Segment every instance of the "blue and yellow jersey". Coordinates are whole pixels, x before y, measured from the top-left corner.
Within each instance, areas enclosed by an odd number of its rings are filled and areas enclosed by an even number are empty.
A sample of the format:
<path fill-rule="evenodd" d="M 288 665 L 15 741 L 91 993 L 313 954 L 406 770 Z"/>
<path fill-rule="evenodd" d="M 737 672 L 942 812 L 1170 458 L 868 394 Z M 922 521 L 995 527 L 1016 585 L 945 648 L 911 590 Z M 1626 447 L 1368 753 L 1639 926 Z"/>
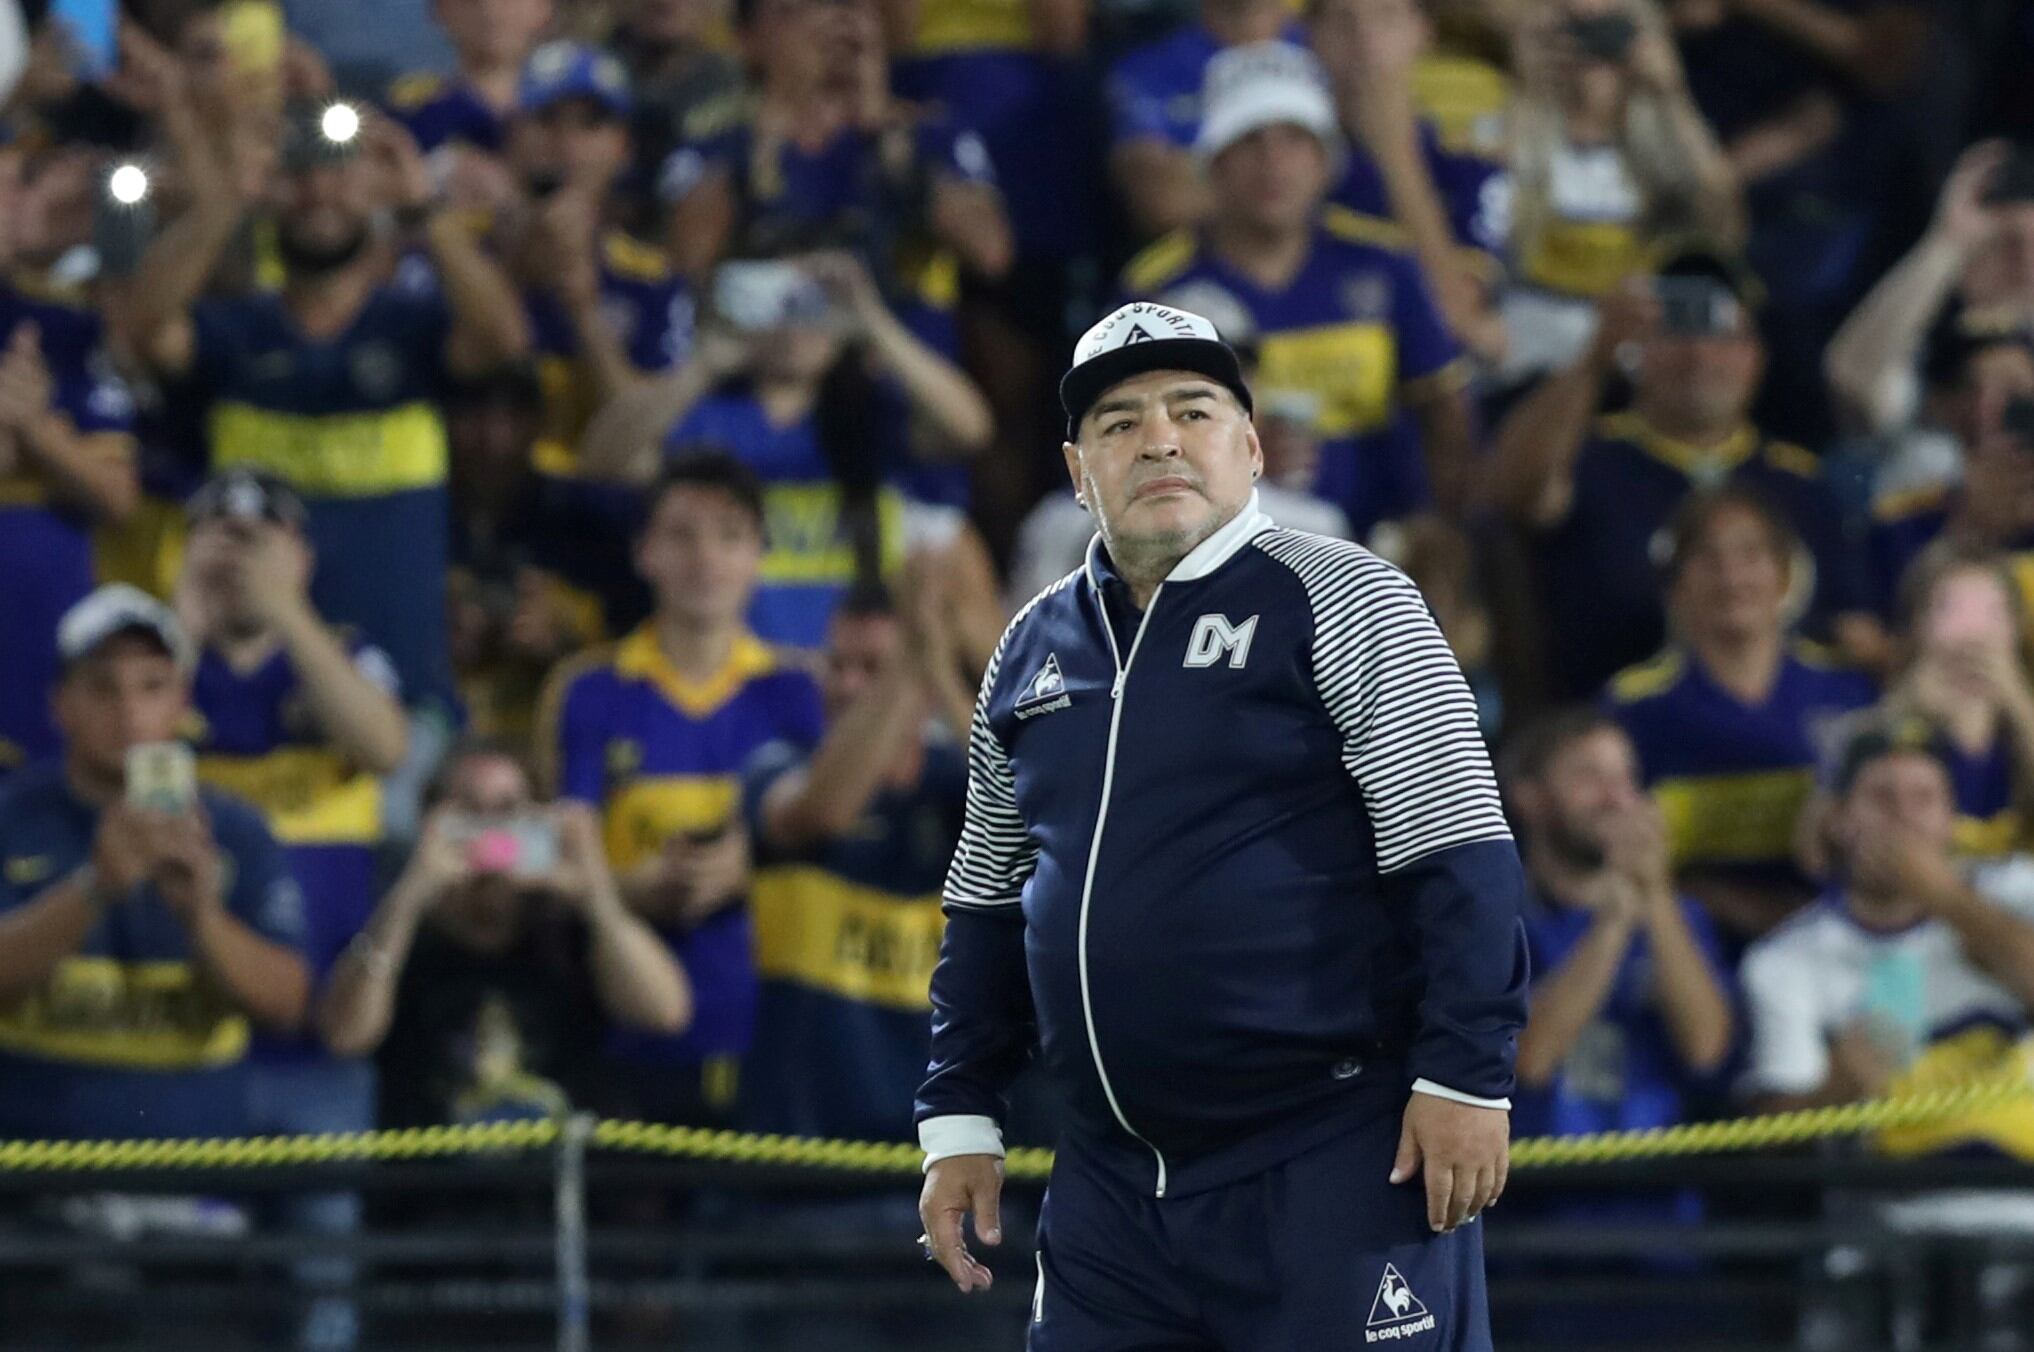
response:
<path fill-rule="evenodd" d="M 1815 568 L 1809 620 L 1817 627 L 1841 613 L 1868 609 L 1862 552 L 1814 454 L 1744 426 L 1718 446 L 1701 449 L 1658 433 L 1634 412 L 1601 417 L 1575 462 L 1572 506 L 1563 521 L 1536 540 L 1537 563 L 1550 633 L 1549 657 L 1563 697 L 1586 698 L 1614 673 L 1656 651 L 1667 638 L 1658 571 L 1665 559 L 1667 525 L 1691 492 L 1727 483 L 1752 488 L 1782 513 L 1800 537 Z"/>
<path fill-rule="evenodd" d="M 1332 208 L 1325 213 L 1308 258 L 1284 288 L 1270 291 L 1229 265 L 1193 230 L 1178 231 L 1153 244 L 1127 266 L 1121 278 L 1123 299 L 1156 299 L 1205 315 L 1221 329 L 1255 333 L 1259 348 L 1256 390 L 1310 393 L 1318 405 L 1316 430 L 1324 440 L 1316 494 L 1344 506 L 1357 530 L 1424 505 L 1427 495 L 1424 465 L 1402 414 L 1406 398 L 1467 381 L 1460 353 L 1415 262 L 1396 247 L 1398 236 L 1388 227 Z"/>
<path fill-rule="evenodd" d="M 559 794 L 594 806 L 602 814 L 608 858 L 621 874 L 654 857 L 672 835 L 708 836 L 738 821 L 741 769 L 758 748 L 781 739 L 802 746 L 816 745 L 822 726 L 819 692 L 811 677 L 760 640 L 746 635 L 737 641 L 723 670 L 702 682 L 687 679 L 665 659 L 650 628 L 644 626 L 611 647 L 575 659 L 559 672 L 539 735 L 556 762 Z M 730 907 L 683 935 L 666 934 L 693 983 L 696 1011 L 693 1026 L 678 1039 L 615 1030 L 609 1046 L 625 1059 L 694 1064 L 742 1055 L 752 1037 L 756 989 L 751 918 L 745 907 Z"/>
<path fill-rule="evenodd" d="M 1977 752 L 1968 751 L 1947 738 L 1943 739 L 1954 792 L 1956 809 L 1955 852 L 1970 858 L 1996 858 L 2019 853 L 2028 841 L 2027 821 L 2022 812 L 2011 735 L 2001 728 L 1989 746 Z"/>
<path fill-rule="evenodd" d="M 329 340 L 305 339 L 276 295 L 203 301 L 194 312 L 197 341 L 191 386 L 205 407 L 212 470 L 246 466 L 271 472 L 294 486 L 307 502 L 309 535 L 318 557 L 312 597 L 326 620 L 353 629 L 391 655 L 411 701 L 450 705 L 452 688 L 444 596 L 449 551 L 446 435 L 438 406 L 447 386 L 444 359 L 450 313 L 428 266 L 410 259 L 395 283 L 373 294 L 347 331 Z"/>
<path fill-rule="evenodd" d="M 1445 39 L 1418 59 L 1413 71 L 1413 90 L 1417 109 L 1434 128 L 1442 147 L 1453 155 L 1489 159 L 1501 158 L 1505 149 L 1508 114 L 1514 93 L 1512 77 L 1500 66 L 1475 53 L 1453 47 Z"/>
<path fill-rule="evenodd" d="M 821 450 L 815 418 L 808 416 L 783 427 L 772 425 L 752 392 L 733 386 L 700 402 L 669 434 L 668 445 L 707 444 L 728 447 L 764 481 L 765 545 L 761 580 L 748 616 L 751 629 L 768 642 L 815 649 L 822 646 L 834 607 L 856 579 L 855 552 L 841 525 L 844 496 Z M 896 487 L 885 484 L 875 495 L 882 566 L 886 574 L 903 563 L 905 498 Z M 886 416 L 875 420 L 885 444 L 871 449 L 881 463 L 901 469 L 906 420 L 896 401 L 877 400 Z"/>
<path fill-rule="evenodd" d="M 1874 598 L 1884 616 L 1893 617 L 1898 607 L 1900 584 L 1915 560 L 1944 534 L 1959 504 L 1960 487 L 1938 484 L 1886 495 L 1872 502 L 1868 547 Z M 2000 551 L 2004 555 L 2019 595 L 2023 624 L 2034 624 L 2034 532 L 2025 532 Z"/>
<path fill-rule="evenodd" d="M 1571 299 L 1598 299 L 1644 267 L 1650 240 L 1645 226 L 1646 200 L 1619 147 L 1612 145 L 1577 147 L 1563 145 L 1554 152 L 1543 189 L 1546 200 L 1529 213 L 1525 202 L 1510 201 L 1502 213 L 1513 225 L 1528 214 L 1539 223 L 1531 238 L 1513 239 L 1513 271 L 1517 279 L 1529 288 Z"/>
<path fill-rule="evenodd" d="M 1418 129 L 1425 161 L 1443 205 L 1457 244 L 1474 253 L 1479 271 L 1494 280 L 1498 263 L 1506 251 L 1505 180 L 1502 166 L 1476 156 L 1458 153 L 1443 147 L 1436 129 L 1424 121 Z M 1345 150 L 1346 164 L 1342 178 L 1330 192 L 1329 201 L 1364 217 L 1388 221 L 1394 216 L 1379 166 L 1358 146 Z"/>
<path fill-rule="evenodd" d="M 1766 699 L 1749 705 L 1713 681 L 1693 654 L 1676 647 L 1614 677 L 1606 691 L 1610 711 L 1634 742 L 1646 782 L 1665 818 L 1674 868 L 1723 868 L 1758 876 L 1792 878 L 1795 823 L 1815 784 L 1815 767 L 1824 760 L 1831 721 L 1872 704 L 1877 694 L 1868 676 L 1834 665 L 1823 650 L 1801 641 L 1789 647 Z"/>
<path fill-rule="evenodd" d="M 238 797 L 261 811 L 303 893 L 305 912 L 305 952 L 315 979 L 322 980 L 371 914 L 376 901 L 375 856 L 382 839 L 381 781 L 358 770 L 328 743 L 307 703 L 301 682 L 286 652 L 278 650 L 251 670 L 237 671 L 214 649 L 201 655 L 193 677 L 193 741 L 201 781 Z M 350 646 L 356 669 L 391 695 L 400 698 L 399 680 L 389 659 L 377 648 L 354 640 Z M 305 1044 L 292 1038 L 287 1047 L 300 1050 Z"/>
<path fill-rule="evenodd" d="M 96 585 L 90 521 L 52 497 L 47 479 L 26 456 L 14 455 L 0 470 L 0 656 L 0 776 L 19 764 L 54 753 L 58 742 L 48 714 L 49 693 L 56 675 L 55 631 L 60 615 Z M 132 397 L 104 354 L 102 321 L 89 306 L 0 284 L 0 350 L 12 341 L 19 326 L 32 323 L 53 386 L 52 407 L 90 438 L 92 452 L 132 460 Z"/>
<path fill-rule="evenodd" d="M 619 340 L 633 365 L 642 372 L 662 372 L 683 359 L 691 347 L 695 303 L 688 287 L 673 271 L 665 252 L 619 231 L 610 231 L 601 242 L 599 274 L 600 313 Z M 599 406 L 599 393 L 582 358 L 570 318 L 551 292 L 539 291 L 526 295 L 543 397 L 543 427 L 535 451 L 536 463 L 544 472 L 563 475 L 577 472 L 576 444 Z"/>
<path fill-rule="evenodd" d="M 61 959 L 40 990 L 0 1011 L 0 1137 L 111 1137 L 239 1134 L 246 1104 L 235 1070 L 250 1046 L 249 1022 L 202 973 L 185 931 L 150 883 L 106 910 L 71 955 Z M 0 915 L 23 906 L 90 859 L 99 814 L 71 793 L 60 763 L 50 762 L 19 773 L 0 792 Z M 301 950 L 304 930 L 300 893 L 276 844 L 252 807 L 206 788 L 201 801 L 227 866 L 227 911 L 272 943 Z"/>
<path fill-rule="evenodd" d="M 421 151 L 428 153 L 446 144 L 465 144 L 487 152 L 500 152 L 505 142 L 506 120 L 471 87 L 455 77 L 429 72 L 401 76 L 389 88 L 385 102 L 389 113 L 409 131 Z"/>
<path fill-rule="evenodd" d="M 780 742 L 758 753 L 745 780 L 744 801 L 757 860 L 751 897 L 762 991 L 754 1054 L 744 1077 L 746 1116 L 752 1130 L 853 1139 L 913 1140 L 911 1106 L 929 1058 L 930 982 L 944 928 L 941 897 L 946 866 L 959 836 L 968 776 L 963 755 L 949 743 L 929 745 L 917 783 L 879 793 L 855 828 L 836 840 L 796 852 L 774 851 L 764 844 L 759 814 L 764 796 L 783 775 L 805 764 L 811 751 Z"/>

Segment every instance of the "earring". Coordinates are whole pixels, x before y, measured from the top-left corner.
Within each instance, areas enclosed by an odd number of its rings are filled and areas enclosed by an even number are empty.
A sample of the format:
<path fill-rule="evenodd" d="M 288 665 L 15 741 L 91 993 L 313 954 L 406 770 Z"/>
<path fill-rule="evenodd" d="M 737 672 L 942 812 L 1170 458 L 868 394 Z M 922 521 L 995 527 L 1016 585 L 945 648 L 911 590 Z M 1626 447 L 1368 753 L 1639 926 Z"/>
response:
<path fill-rule="evenodd" d="M 1084 510 L 1088 507 L 1084 493 L 1076 492 L 1076 504 Z"/>

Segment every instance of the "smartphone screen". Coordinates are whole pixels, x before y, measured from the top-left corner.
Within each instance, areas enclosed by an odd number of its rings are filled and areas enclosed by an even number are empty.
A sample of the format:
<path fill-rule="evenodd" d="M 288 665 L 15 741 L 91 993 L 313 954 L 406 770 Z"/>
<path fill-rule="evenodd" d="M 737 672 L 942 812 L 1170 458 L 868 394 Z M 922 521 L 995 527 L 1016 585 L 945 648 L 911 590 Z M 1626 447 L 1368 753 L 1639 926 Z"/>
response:
<path fill-rule="evenodd" d="M 194 754 L 188 746 L 179 742 L 137 744 L 128 750 L 125 763 L 125 795 L 127 802 L 140 809 L 176 815 L 190 810 L 197 798 L 197 782 Z"/>
<path fill-rule="evenodd" d="M 73 56 L 74 68 L 79 77 L 88 82 L 99 80 L 112 72 L 118 64 L 118 0 L 52 0 L 49 10 L 50 18 L 65 28 Z"/>

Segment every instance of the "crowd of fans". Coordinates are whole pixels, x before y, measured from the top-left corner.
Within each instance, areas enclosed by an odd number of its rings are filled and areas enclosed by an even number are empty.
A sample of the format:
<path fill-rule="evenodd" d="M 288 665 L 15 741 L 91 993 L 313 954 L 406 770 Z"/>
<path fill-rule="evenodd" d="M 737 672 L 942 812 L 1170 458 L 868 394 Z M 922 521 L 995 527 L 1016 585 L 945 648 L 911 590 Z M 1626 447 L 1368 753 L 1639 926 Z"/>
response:
<path fill-rule="evenodd" d="M 1853 1099 L 2002 1064 L 2034 1008 L 2034 206 L 2033 5 L 1879 0 L 534 0 L 124 0 L 101 33 L 28 0 L 0 4 L 0 511 L 0 1137 L 227 1135 L 598 1112 L 775 1131 L 907 1139 L 975 685 L 1008 615 L 1087 551 L 1093 523 L 1064 479 L 1055 386 L 1073 335 L 1117 298 L 1155 298 L 1207 316 L 1247 359 L 1267 462 L 1261 503 L 1280 524 L 1362 539 L 1419 583 L 1475 687 L 1531 874 L 1535 1003 L 1520 1050 L 1519 1132 L 1587 1131 Z M 133 748 L 186 743 L 204 792 L 167 810 L 135 804 Z M 2034 1113 L 1982 1116 L 1888 1148 L 1986 1144 L 2034 1158 Z M 290 1223 L 343 1231 L 358 1203 L 311 1197 Z"/>

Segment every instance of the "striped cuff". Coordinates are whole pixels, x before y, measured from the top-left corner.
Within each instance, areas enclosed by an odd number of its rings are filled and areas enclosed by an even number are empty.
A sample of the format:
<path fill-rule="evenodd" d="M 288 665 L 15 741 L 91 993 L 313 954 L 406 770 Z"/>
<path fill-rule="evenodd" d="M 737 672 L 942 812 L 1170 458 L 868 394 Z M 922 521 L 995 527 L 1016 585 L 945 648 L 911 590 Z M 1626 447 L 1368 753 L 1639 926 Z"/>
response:
<path fill-rule="evenodd" d="M 1509 1097 L 1492 1099 L 1475 1097 L 1441 1085 L 1421 1077 L 1415 1081 L 1412 1087 L 1413 1091 L 1480 1108 L 1508 1111 L 1512 1106 Z"/>
<path fill-rule="evenodd" d="M 924 1168 L 944 1158 L 963 1155 L 991 1155 L 1001 1159 L 1005 1154 L 1000 1128 L 994 1118 L 978 1115 L 947 1115 L 924 1119 L 918 1125 L 919 1142 L 925 1154 Z"/>

